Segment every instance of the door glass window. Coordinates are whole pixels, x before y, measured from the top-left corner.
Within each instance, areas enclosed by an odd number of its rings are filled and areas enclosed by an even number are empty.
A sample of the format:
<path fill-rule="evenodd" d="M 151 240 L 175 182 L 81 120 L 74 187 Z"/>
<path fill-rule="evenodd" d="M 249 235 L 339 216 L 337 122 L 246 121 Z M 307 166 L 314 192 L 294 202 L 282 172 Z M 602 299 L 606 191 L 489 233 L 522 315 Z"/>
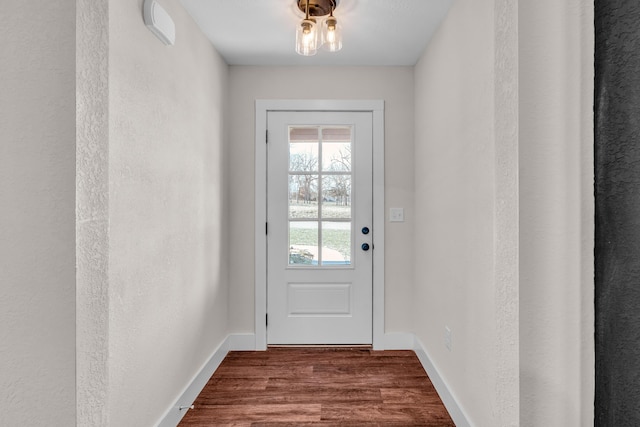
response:
<path fill-rule="evenodd" d="M 288 179 L 289 225 L 289 266 L 301 267 L 308 266 L 350 266 L 353 252 L 352 225 L 352 126 L 290 126 L 289 131 L 289 175 Z"/>

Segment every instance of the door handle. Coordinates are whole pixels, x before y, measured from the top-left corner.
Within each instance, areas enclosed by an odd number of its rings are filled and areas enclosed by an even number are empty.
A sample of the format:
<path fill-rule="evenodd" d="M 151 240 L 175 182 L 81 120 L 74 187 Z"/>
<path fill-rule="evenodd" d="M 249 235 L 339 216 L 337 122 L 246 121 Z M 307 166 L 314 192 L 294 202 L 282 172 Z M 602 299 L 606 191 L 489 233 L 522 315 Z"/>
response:
<path fill-rule="evenodd" d="M 365 235 L 369 234 L 370 231 L 368 227 L 363 227 L 361 231 L 363 232 L 361 233 Z"/>
<path fill-rule="evenodd" d="M 370 249 L 370 245 L 367 243 L 363 243 L 361 246 L 362 250 L 364 251 L 368 251 Z"/>

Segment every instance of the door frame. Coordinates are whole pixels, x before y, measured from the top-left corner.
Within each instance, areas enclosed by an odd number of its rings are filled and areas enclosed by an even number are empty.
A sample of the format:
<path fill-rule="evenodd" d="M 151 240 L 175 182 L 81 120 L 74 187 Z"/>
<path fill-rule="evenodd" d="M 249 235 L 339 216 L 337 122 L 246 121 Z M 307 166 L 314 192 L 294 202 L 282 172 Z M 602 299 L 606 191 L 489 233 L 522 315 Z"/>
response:
<path fill-rule="evenodd" d="M 255 225 L 254 229 L 255 235 L 255 350 L 267 350 L 267 328 L 266 324 L 267 304 L 267 242 L 266 229 L 267 207 L 267 116 L 269 111 L 311 112 L 315 111 L 350 112 L 371 112 L 373 127 L 373 240 L 373 305 L 372 334 L 374 350 L 384 350 L 384 226 L 385 220 L 384 189 L 384 100 L 305 100 L 256 100 L 255 105 Z"/>

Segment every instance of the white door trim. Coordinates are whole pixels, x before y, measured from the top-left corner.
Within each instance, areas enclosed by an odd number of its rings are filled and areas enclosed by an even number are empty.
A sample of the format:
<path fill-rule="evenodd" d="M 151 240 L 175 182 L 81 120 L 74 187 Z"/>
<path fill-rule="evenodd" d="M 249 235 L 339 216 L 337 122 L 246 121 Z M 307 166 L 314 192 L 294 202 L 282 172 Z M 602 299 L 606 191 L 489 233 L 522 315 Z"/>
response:
<path fill-rule="evenodd" d="M 384 350 L 384 225 L 385 221 L 384 196 L 384 101 L 380 100 L 256 100 L 255 109 L 255 258 L 255 330 L 256 350 L 265 350 L 267 346 L 266 314 L 267 310 L 267 244 L 266 233 L 267 203 L 266 193 L 267 159 L 266 136 L 268 111 L 354 111 L 372 112 L 373 116 L 373 230 L 373 301 L 373 347 L 377 350 Z"/>

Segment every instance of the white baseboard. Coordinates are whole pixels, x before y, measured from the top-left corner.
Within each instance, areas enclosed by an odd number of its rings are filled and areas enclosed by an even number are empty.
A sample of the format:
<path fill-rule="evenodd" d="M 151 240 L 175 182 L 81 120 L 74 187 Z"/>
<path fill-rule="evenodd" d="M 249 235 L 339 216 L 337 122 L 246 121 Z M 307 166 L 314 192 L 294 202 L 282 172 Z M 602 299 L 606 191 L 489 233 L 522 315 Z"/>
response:
<path fill-rule="evenodd" d="M 414 336 L 414 350 L 416 354 L 444 404 L 457 427 L 471 427 L 473 426 L 464 410 L 458 402 L 447 383 L 440 375 L 438 370 L 431 360 L 424 346 L 417 337 Z"/>
<path fill-rule="evenodd" d="M 187 407 L 193 404 L 193 403 L 229 351 L 238 351 L 255 350 L 255 334 L 231 334 L 218 346 L 209 359 L 203 366 L 198 373 L 184 390 L 177 400 L 167 411 L 157 424 L 157 427 L 176 427 L 186 413 L 187 409 L 181 411 L 179 407 Z"/>
<path fill-rule="evenodd" d="M 392 333 L 385 333 L 384 338 L 384 350 L 414 350 L 414 334 L 410 333 L 398 332 Z"/>

